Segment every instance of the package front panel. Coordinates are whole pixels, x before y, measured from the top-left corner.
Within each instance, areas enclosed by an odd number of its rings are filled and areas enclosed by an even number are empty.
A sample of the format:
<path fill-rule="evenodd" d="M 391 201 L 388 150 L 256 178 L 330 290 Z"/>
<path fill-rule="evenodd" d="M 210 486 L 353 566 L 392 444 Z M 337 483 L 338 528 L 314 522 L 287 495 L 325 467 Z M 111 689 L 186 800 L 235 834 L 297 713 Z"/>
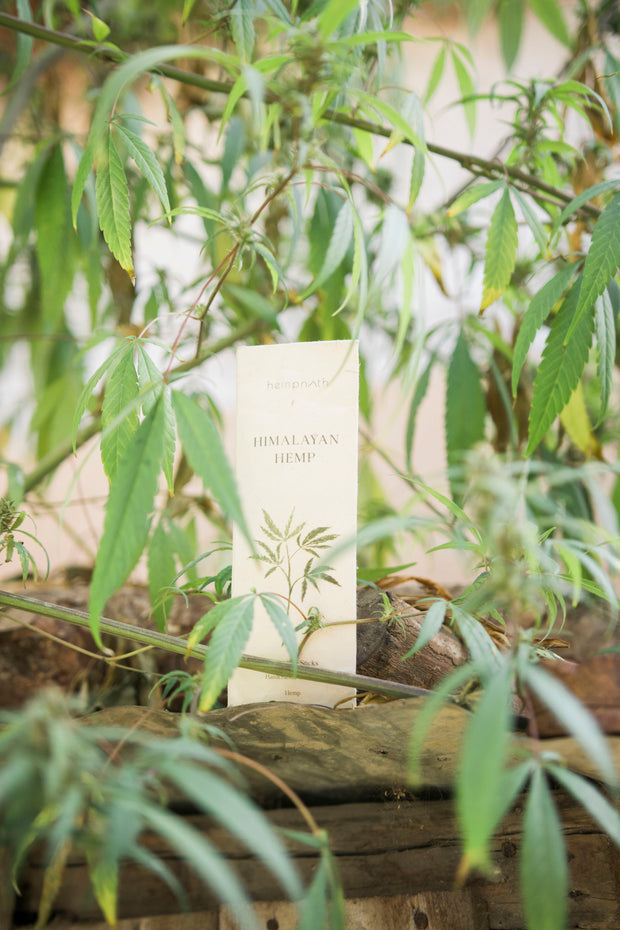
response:
<path fill-rule="evenodd" d="M 308 617 L 319 616 L 327 625 L 307 639 L 300 654 L 300 664 L 354 673 L 356 666 L 356 626 L 350 622 L 356 616 L 356 559 L 353 538 L 356 531 L 358 420 L 358 351 L 356 342 L 340 341 L 239 348 L 237 356 L 236 476 L 247 523 L 255 543 L 256 558 L 243 534 L 235 528 L 233 540 L 233 597 L 253 591 L 278 595 L 296 627 Z M 282 700 L 332 706 L 354 693 L 348 689 L 238 669 L 229 683 L 229 704 Z M 244 651 L 250 655 L 287 660 L 280 636 L 261 604 L 257 601 L 251 637 Z M 351 544 L 330 558 L 330 549 L 347 541 Z"/>

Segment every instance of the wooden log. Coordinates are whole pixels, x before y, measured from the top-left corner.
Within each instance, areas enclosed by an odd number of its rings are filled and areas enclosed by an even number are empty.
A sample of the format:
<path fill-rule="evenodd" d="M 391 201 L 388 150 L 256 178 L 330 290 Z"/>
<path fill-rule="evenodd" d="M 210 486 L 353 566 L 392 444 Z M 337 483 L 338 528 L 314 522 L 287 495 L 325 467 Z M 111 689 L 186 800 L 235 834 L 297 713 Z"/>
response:
<path fill-rule="evenodd" d="M 418 926 L 423 925 L 423 913 L 431 930 L 474 930 L 524 927 L 518 872 L 518 850 L 521 839 L 522 813 L 518 808 L 508 814 L 492 844 L 492 875 L 471 878 L 464 890 L 456 892 L 453 884 L 462 851 L 451 801 L 415 799 L 397 802 L 343 805 L 313 808 L 312 813 L 319 825 L 327 830 L 348 901 L 361 901 L 350 913 L 392 915 L 385 923 L 366 923 L 366 927 L 415 926 L 414 915 L 419 914 Z M 620 925 L 620 853 L 573 800 L 556 790 L 554 798 L 562 820 L 570 865 L 569 930 L 579 927 L 614 929 Z M 234 864 L 254 901 L 269 902 L 258 911 L 269 920 L 281 893 L 276 881 L 241 845 L 203 817 L 190 816 L 187 820 L 206 834 Z M 129 862 L 122 870 L 119 898 L 119 917 L 124 920 L 178 914 L 178 905 L 168 888 Z M 56 904 L 57 919 L 70 914 L 78 922 L 99 920 L 99 912 L 90 889 L 85 862 L 71 858 Z M 145 843 L 152 852 L 166 855 L 166 864 L 178 876 L 188 894 L 191 910 L 200 913 L 218 908 L 215 899 L 183 861 L 169 851 L 158 837 L 145 837 Z M 43 876 L 43 863 L 32 858 L 21 880 L 22 893 L 15 919 L 23 926 L 25 917 L 35 912 Z M 292 849 L 301 874 L 308 882 L 318 862 L 312 851 L 293 842 Z M 301 820 L 297 811 L 281 810 L 268 814 L 275 826 L 299 830 Z M 364 922 L 352 918 L 348 926 L 357 930 Z M 387 906 L 372 902 L 376 897 L 392 900 Z M 389 923 L 400 918 L 406 913 L 407 923 Z M 220 930 L 230 926 L 220 921 Z"/>
<path fill-rule="evenodd" d="M 414 646 L 425 616 L 424 612 L 413 607 L 393 594 L 387 594 L 390 606 L 387 611 L 381 593 L 371 588 L 359 588 L 357 596 L 357 618 L 385 617 L 373 623 L 362 623 L 358 625 L 357 645 L 358 655 L 357 668 L 359 673 L 370 676 L 414 685 L 432 690 L 436 685 L 459 665 L 467 661 L 468 655 L 462 642 L 445 625 L 430 642 L 414 656 L 404 661 L 402 657 Z"/>
<path fill-rule="evenodd" d="M 410 698 L 386 703 L 366 705 L 349 710 L 279 703 L 248 705 L 211 711 L 200 719 L 224 731 L 240 752 L 272 770 L 305 798 L 314 802 L 342 802 L 400 796 L 409 794 L 409 743 L 420 714 L 426 706 L 424 698 Z M 425 739 L 420 759 L 421 779 L 419 790 L 452 791 L 463 735 L 470 718 L 469 711 L 448 703 L 436 715 Z M 148 734 L 164 737 L 178 734 L 179 716 L 167 712 L 135 707 L 106 708 L 82 720 L 84 725 L 135 727 Z M 559 755 L 572 770 L 596 780 L 601 775 L 573 737 L 557 737 L 543 740 L 544 749 Z M 280 801 L 278 791 L 253 771 L 245 773 L 252 794 L 259 803 L 268 807 Z M 620 772 L 620 736 L 608 736 L 607 745 Z M 515 756 L 530 745 L 528 738 L 523 734 L 513 734 Z M 225 743 L 216 741 L 212 745 L 226 748 Z"/>

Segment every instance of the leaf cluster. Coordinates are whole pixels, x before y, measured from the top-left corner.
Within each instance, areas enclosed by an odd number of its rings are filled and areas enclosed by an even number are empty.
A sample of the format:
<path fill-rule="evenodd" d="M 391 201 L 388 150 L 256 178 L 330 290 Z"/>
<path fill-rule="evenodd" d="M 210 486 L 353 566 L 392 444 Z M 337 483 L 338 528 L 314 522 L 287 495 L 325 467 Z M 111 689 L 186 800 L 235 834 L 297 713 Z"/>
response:
<path fill-rule="evenodd" d="M 360 409 L 369 437 L 362 467 L 362 512 L 371 518 L 358 537 L 362 560 L 411 563 L 397 545 L 429 547 L 432 532 L 473 560 L 473 581 L 459 599 L 431 601 L 415 652 L 448 621 L 464 640 L 475 664 L 462 673 L 485 685 L 466 740 L 457 796 L 465 848 L 463 871 L 488 864 L 489 838 L 511 800 L 527 785 L 522 872 L 528 927 L 559 927 L 567 870 L 549 784 L 553 778 L 582 797 L 591 814 L 617 824 L 601 794 L 540 753 L 510 768 L 510 694 L 534 694 L 560 715 L 564 698 L 536 665 L 545 646 L 521 633 L 521 616 L 533 615 L 537 633 L 564 615 L 566 601 L 590 597 L 614 603 L 620 483 L 609 499 L 601 490 L 602 476 L 614 478 L 618 446 L 617 373 L 620 245 L 620 201 L 613 143 L 620 128 L 620 73 L 610 12 L 578 10 L 574 35 L 557 0 L 470 0 L 464 8 L 472 34 L 495 13 L 508 79 L 479 93 L 473 49 L 440 36 L 429 74 L 407 78 L 403 63 L 418 36 L 415 4 L 349 0 L 200 2 L 102 5 L 16 0 L 17 18 L 0 11 L 0 25 L 11 30 L 0 145 L 10 138 L 20 158 L 3 160 L 0 201 L 9 238 L 0 268 L 0 374 L 10 373 L 18 350 L 29 368 L 30 398 L 8 394 L 1 425 L 20 427 L 26 408 L 36 466 L 28 472 L 17 462 L 2 461 L 8 487 L 0 518 L 0 551 L 19 556 L 24 579 L 34 568 L 20 514 L 33 510 L 47 478 L 96 435 L 108 491 L 89 604 L 92 631 L 101 646 L 99 619 L 107 601 L 145 556 L 153 616 L 164 631 L 172 597 L 215 586 L 214 603 L 181 647 L 189 652 L 209 637 L 199 699 L 203 710 L 214 704 L 244 652 L 258 598 L 296 665 L 298 647 L 289 609 L 335 578 L 323 560 L 338 538 L 330 527 L 265 513 L 254 555 L 283 590 L 229 598 L 230 572 L 220 564 L 221 544 L 201 548 L 199 529 L 208 520 L 223 539 L 234 521 L 249 537 L 226 453 L 214 384 L 226 351 L 240 342 L 359 338 L 361 343 Z M 91 849 L 93 879 L 106 915 L 112 914 L 119 849 L 112 843 L 127 778 L 102 760 L 96 741 L 77 749 L 71 729 L 42 728 L 76 757 L 86 773 L 84 784 L 67 772 L 62 797 L 38 769 L 13 819 L 49 842 L 49 899 L 70 840 Z M 151 801 L 146 764 L 131 771 L 141 794 L 129 792 L 122 855 L 144 856 L 137 838 L 143 825 L 173 836 L 208 882 L 217 874 L 232 898 L 238 893 L 220 862 Z M 460 110 L 472 135 L 483 106 L 497 114 L 507 136 L 493 158 L 435 145 L 428 110 L 452 71 Z M 439 373 L 445 382 L 443 427 L 450 496 L 419 478 L 420 411 Z M 523 19 L 528 6 L 567 52 L 563 73 L 527 80 L 510 73 L 519 61 Z M 382 413 L 369 379 L 383 344 L 406 411 L 402 440 L 393 454 L 374 439 Z M 62 82 L 61 49 L 88 86 L 89 125 L 77 129 L 45 90 L 44 76 Z M 326 851 L 309 893 L 318 914 L 341 919 L 334 868 Z M 465 183 L 428 209 L 430 180 L 446 159 L 464 169 Z M 611 781 L 600 735 L 573 704 L 575 736 Z M 387 496 L 376 466 L 378 457 L 414 491 L 402 513 Z M 21 768 L 4 768 L 0 781 L 12 790 L 29 766 L 15 741 L 5 743 Z M 113 821 L 94 810 L 94 772 L 101 773 Z M 503 657 L 483 621 L 490 616 L 514 645 Z M 190 705 L 194 680 L 180 676 L 166 684 Z M 177 758 L 191 785 L 197 782 L 184 745 Z M 441 321 L 433 309 L 446 299 L 457 310 Z M 176 777 L 160 758 L 164 792 Z M 187 273 L 167 255 L 187 255 Z M 208 387 L 196 396 L 195 370 Z M 304 621 L 320 624 L 310 608 Z"/>
<path fill-rule="evenodd" d="M 165 805 L 182 799 L 211 818 L 255 853 L 277 878 L 285 894 L 297 902 L 303 895 L 303 886 L 282 841 L 259 809 L 246 797 L 239 772 L 218 751 L 205 744 L 200 732 L 191 734 L 187 727 L 172 739 L 156 740 L 117 728 L 82 725 L 68 714 L 68 709 L 57 693 L 42 695 L 22 713 L 3 713 L 0 752 L 2 758 L 0 836 L 14 856 L 14 880 L 18 882 L 23 860 L 35 843 L 47 861 L 37 926 L 46 926 L 70 854 L 78 853 L 86 857 L 93 890 L 106 921 L 113 925 L 116 919 L 119 873 L 122 863 L 131 861 L 153 872 L 184 903 L 185 891 L 168 863 L 144 843 L 143 834 L 148 831 L 162 837 L 246 927 L 257 926 L 251 904 L 233 868 L 209 838 Z M 122 744 L 122 764 L 115 758 Z"/>

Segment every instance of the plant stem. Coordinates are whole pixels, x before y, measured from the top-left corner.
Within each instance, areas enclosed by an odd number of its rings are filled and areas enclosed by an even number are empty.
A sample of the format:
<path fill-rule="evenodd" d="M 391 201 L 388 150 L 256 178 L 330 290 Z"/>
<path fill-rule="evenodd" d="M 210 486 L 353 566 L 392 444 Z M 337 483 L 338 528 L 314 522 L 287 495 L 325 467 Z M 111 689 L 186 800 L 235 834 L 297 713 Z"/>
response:
<path fill-rule="evenodd" d="M 508 176 L 512 181 L 524 186 L 528 192 L 538 191 L 550 198 L 557 204 L 564 205 L 570 202 L 574 195 L 563 191 L 534 176 L 494 159 L 487 159 L 427 142 L 426 148 L 431 153 L 457 162 L 473 174 L 492 178 Z M 21 32 L 79 53 L 93 55 L 115 63 L 123 61 L 129 56 L 121 51 L 112 49 L 33 23 L 21 20 L 17 17 L 0 12 L 0 25 L 17 32 Z M 157 67 L 156 72 L 180 83 L 228 96 L 232 90 L 233 82 L 210 79 L 171 65 L 162 64 Z M 329 122 L 367 131 L 374 135 L 391 138 L 394 128 L 369 120 L 365 120 L 328 108 L 323 114 L 323 119 Z M 601 211 L 592 204 L 585 204 L 578 212 L 595 219 L 599 216 Z M 267 92 L 266 98 L 270 103 L 277 99 L 274 94 Z M 404 144 L 411 145 L 410 140 L 402 139 Z"/>
<path fill-rule="evenodd" d="M 73 442 L 71 438 L 51 451 L 40 460 L 32 471 L 25 475 L 23 489 L 24 494 L 28 493 L 55 471 L 61 463 L 73 453 Z M 101 430 L 101 419 L 98 417 L 77 432 L 76 449 L 81 446 Z"/>
<path fill-rule="evenodd" d="M 296 675 L 290 663 L 244 655 L 239 663 L 239 667 L 267 674 L 274 674 L 287 678 L 294 678 L 347 687 L 398 698 L 429 696 L 433 691 L 392 681 L 378 679 L 366 676 L 313 667 L 298 666 Z M 99 626 L 101 632 L 114 636 L 118 636 L 184 656 L 187 656 L 187 642 L 180 638 L 135 626 L 121 621 L 100 617 Z M 90 623 L 89 613 L 0 590 L 0 606 L 9 607 L 16 610 L 49 617 L 89 629 Z M 190 653 L 196 658 L 205 659 L 209 646 L 196 645 Z"/>

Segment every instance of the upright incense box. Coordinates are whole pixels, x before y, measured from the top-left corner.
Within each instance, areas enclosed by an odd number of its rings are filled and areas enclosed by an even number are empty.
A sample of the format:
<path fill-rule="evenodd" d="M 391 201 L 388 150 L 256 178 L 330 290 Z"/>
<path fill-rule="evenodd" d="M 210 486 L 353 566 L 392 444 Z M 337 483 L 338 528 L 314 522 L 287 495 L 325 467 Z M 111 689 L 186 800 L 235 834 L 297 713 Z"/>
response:
<path fill-rule="evenodd" d="M 237 355 L 237 392 L 236 477 L 246 520 L 256 547 L 254 555 L 244 535 L 234 527 L 232 596 L 255 592 L 277 594 L 296 628 L 309 618 L 319 618 L 324 626 L 304 641 L 299 664 L 349 672 L 356 671 L 356 581 L 356 555 L 353 541 L 356 530 L 359 367 L 357 341 L 327 341 L 240 348 Z M 333 706 L 354 696 L 352 689 L 238 669 L 228 684 L 229 705 L 278 700 Z M 261 657 L 286 660 L 288 656 L 278 633 L 260 602 L 256 602 L 252 633 L 244 652 Z M 347 541 L 351 544 L 330 557 L 330 549 Z M 297 638 L 301 644 L 306 631 L 301 629 Z"/>

